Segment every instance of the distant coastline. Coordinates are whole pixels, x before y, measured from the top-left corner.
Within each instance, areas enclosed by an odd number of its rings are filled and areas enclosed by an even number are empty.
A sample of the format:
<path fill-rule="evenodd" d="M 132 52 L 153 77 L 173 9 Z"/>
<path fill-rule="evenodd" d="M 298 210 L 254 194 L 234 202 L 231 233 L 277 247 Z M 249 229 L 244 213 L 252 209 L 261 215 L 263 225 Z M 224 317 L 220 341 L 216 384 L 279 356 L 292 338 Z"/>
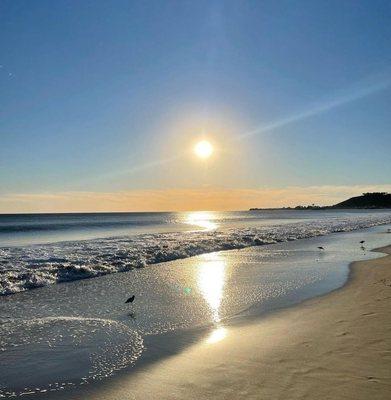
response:
<path fill-rule="evenodd" d="M 348 199 L 344 201 L 331 206 L 321 206 L 313 204 L 309 205 L 300 205 L 293 207 L 271 208 L 250 208 L 249 211 L 266 210 L 322 210 L 333 209 L 331 210 L 340 209 L 391 209 L 391 194 L 384 192 L 374 192 L 372 193 L 364 193 L 360 196 L 353 197 Z"/>

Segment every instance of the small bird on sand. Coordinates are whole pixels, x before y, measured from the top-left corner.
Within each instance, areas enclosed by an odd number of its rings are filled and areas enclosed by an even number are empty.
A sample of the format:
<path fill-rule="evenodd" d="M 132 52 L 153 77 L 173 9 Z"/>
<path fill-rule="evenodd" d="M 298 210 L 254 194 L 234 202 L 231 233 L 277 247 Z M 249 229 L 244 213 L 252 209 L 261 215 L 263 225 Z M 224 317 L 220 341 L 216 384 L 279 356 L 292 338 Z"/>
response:
<path fill-rule="evenodd" d="M 132 303 L 134 301 L 135 297 L 135 295 L 131 296 L 131 297 L 127 299 L 125 303 Z"/>
<path fill-rule="evenodd" d="M 365 240 L 362 240 L 358 243 L 362 244 L 365 243 Z"/>
<path fill-rule="evenodd" d="M 324 250 L 325 249 L 321 246 L 316 247 L 320 250 Z"/>

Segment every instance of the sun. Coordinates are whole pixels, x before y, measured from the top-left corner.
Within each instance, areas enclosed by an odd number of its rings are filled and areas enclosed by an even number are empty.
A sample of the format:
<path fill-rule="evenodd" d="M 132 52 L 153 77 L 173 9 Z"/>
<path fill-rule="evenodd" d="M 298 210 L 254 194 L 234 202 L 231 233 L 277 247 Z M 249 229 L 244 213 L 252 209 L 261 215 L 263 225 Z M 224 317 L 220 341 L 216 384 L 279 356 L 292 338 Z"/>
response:
<path fill-rule="evenodd" d="M 205 140 L 202 140 L 195 145 L 194 149 L 194 153 L 200 158 L 205 159 L 209 158 L 212 154 L 214 150 L 212 145 L 209 141 Z"/>

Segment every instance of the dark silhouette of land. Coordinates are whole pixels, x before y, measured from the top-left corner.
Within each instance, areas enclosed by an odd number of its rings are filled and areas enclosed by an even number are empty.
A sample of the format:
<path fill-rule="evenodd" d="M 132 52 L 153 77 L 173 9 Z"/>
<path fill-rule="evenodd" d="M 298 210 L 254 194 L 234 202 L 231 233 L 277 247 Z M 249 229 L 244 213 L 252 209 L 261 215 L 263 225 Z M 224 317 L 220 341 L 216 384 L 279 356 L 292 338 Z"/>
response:
<path fill-rule="evenodd" d="M 364 193 L 360 196 L 353 197 L 348 199 L 344 201 L 331 206 L 320 206 L 313 204 L 305 206 L 303 205 L 299 205 L 295 207 L 284 207 L 279 209 L 309 210 L 337 209 L 387 209 L 391 208 L 391 193 L 381 192 L 374 192 L 372 193 Z M 251 208 L 250 211 L 259 210 L 266 210 L 261 208 Z"/>
<path fill-rule="evenodd" d="M 391 194 L 384 192 L 375 192 L 373 193 L 365 193 L 361 196 L 353 197 L 349 199 L 339 203 L 330 208 L 391 208 Z"/>

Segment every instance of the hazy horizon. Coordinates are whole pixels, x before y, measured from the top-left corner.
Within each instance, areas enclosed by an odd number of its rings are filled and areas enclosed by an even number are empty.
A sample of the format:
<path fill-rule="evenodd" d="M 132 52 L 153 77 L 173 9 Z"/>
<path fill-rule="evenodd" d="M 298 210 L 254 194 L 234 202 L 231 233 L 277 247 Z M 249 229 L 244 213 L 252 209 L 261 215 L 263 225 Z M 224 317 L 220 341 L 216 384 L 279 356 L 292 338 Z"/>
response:
<path fill-rule="evenodd" d="M 391 191 L 391 185 L 384 185 L 380 186 L 342 187 L 320 187 L 250 190 L 214 190 L 209 188 L 202 190 L 174 190 L 155 193 L 144 191 L 125 193 L 60 193 L 56 194 L 20 195 L 3 196 L 0 200 L 2 207 L 0 214 L 45 213 L 67 213 L 144 212 L 175 212 L 208 211 L 243 211 L 252 208 L 279 208 L 313 204 L 323 206 L 329 206 L 352 197 L 360 195 L 365 192 L 379 191 L 384 192 Z M 7 203 L 11 204 L 10 211 L 1 211 L 7 209 Z M 173 208 L 164 208 L 165 204 L 170 204 Z M 134 209 L 130 209 L 128 204 L 133 204 Z M 224 202 L 225 207 L 217 207 Z M 211 203 L 213 208 L 207 208 Z M 113 210 L 113 203 L 117 208 Z M 239 208 L 242 203 L 245 207 Z M 93 203 L 96 208 L 91 208 Z"/>

